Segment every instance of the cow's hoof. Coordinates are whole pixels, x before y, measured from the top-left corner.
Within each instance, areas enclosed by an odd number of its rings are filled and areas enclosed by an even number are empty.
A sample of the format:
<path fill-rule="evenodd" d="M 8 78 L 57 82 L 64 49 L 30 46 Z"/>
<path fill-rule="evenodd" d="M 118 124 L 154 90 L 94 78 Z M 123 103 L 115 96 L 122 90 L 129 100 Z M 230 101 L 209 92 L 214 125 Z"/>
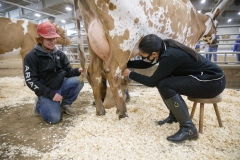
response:
<path fill-rule="evenodd" d="M 104 116 L 106 113 L 105 109 L 104 111 L 98 112 L 95 114 L 99 116 Z"/>
<path fill-rule="evenodd" d="M 128 114 L 126 113 L 124 114 L 118 113 L 119 117 L 119 120 L 123 118 L 129 117 L 128 116 Z"/>

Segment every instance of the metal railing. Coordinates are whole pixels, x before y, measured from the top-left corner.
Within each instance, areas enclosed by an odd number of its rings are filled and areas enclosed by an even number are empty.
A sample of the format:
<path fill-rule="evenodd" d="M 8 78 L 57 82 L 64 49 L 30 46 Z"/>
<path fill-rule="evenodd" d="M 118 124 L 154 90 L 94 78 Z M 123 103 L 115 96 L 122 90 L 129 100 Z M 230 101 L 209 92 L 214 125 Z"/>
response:
<path fill-rule="evenodd" d="M 226 39 L 218 39 L 219 43 L 215 44 L 218 45 L 218 51 L 216 52 L 210 52 L 200 51 L 199 53 L 206 57 L 206 54 L 217 54 L 219 60 L 219 56 L 220 57 L 223 56 L 223 60 L 221 57 L 222 60 L 220 60 L 215 61 L 215 63 L 220 64 L 236 65 L 240 65 L 240 62 L 237 61 L 237 59 L 236 55 L 239 54 L 240 54 L 240 52 L 233 52 L 232 50 L 234 45 L 240 43 L 236 43 L 235 44 L 236 40 L 240 40 L 239 38 L 230 38 Z M 239 33 L 226 33 L 222 34 L 218 34 L 219 36 L 230 35 L 239 35 Z M 200 43 L 200 49 L 202 49 L 204 50 L 202 46 L 207 45 L 204 43 Z M 229 27 L 227 26 L 222 26 L 222 28 Z M 202 42 L 203 42 L 203 40 L 199 41 Z M 230 27 L 232 27 L 231 25 Z"/>
<path fill-rule="evenodd" d="M 219 56 L 223 56 L 223 61 L 218 61 L 220 60 L 216 61 L 213 61 L 217 64 L 227 64 L 231 65 L 231 64 L 235 65 L 239 65 L 240 67 L 240 62 L 237 61 L 236 54 L 240 54 L 240 52 L 229 52 L 225 51 L 227 52 L 221 51 L 223 52 L 219 51 L 221 52 L 204 52 L 200 51 L 202 52 L 198 52 L 205 57 L 206 57 L 206 54 L 217 54 L 218 56 L 218 60 L 219 58 Z M 228 61 L 228 57 L 230 60 L 231 59 L 230 61 L 229 59 Z M 234 59 L 236 60 L 232 60 L 233 59 Z"/>

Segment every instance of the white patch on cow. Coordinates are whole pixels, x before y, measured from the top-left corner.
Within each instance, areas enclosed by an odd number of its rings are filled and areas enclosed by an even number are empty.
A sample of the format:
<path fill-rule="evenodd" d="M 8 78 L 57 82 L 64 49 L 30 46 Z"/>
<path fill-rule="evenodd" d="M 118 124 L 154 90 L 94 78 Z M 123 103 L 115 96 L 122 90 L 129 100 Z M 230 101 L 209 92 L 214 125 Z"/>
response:
<path fill-rule="evenodd" d="M 17 23 L 18 20 L 16 19 L 10 19 L 11 21 L 10 25 L 12 23 Z"/>
<path fill-rule="evenodd" d="M 102 80 L 102 79 L 101 75 L 100 77 L 97 77 L 96 79 L 99 84 L 101 84 Z"/>
<path fill-rule="evenodd" d="M 122 71 L 119 67 L 116 69 L 116 71 L 115 76 L 120 77 L 121 77 Z"/>
<path fill-rule="evenodd" d="M 24 30 L 23 33 L 24 31 L 24 36 L 28 31 L 27 27 L 28 25 L 28 21 L 26 20 L 24 20 L 24 24 L 23 22 L 22 26 Z"/>
<path fill-rule="evenodd" d="M 187 35 L 192 35 L 191 31 L 188 24 L 184 22 L 179 23 L 183 26 L 176 34 L 171 26 L 172 23 L 169 11 L 170 10 L 168 6 L 163 6 L 158 8 L 158 12 L 152 14 L 151 10 L 156 6 L 152 6 L 152 1 L 146 0 L 141 2 L 144 3 L 144 6 L 139 5 L 140 1 L 118 0 L 110 0 L 111 3 L 117 6 L 117 9 L 113 10 L 109 10 L 109 15 L 113 17 L 114 21 L 114 26 L 119 26 L 109 31 L 109 35 L 113 38 L 115 36 L 123 36 L 125 31 L 129 29 L 129 39 L 124 40 L 123 43 L 119 44 L 120 50 L 121 48 L 124 52 L 130 49 L 131 53 L 135 45 L 139 40 L 143 36 L 148 34 L 155 33 L 157 28 L 160 29 L 166 27 L 164 31 L 157 35 L 163 39 L 170 38 L 174 35 L 177 37 L 177 41 L 186 43 L 186 35 L 181 33 L 187 33 Z M 183 15 L 175 15 L 177 16 L 186 17 L 190 17 L 190 12 L 193 7 L 194 6 L 190 5 L 186 9 Z M 184 7 L 183 2 L 178 0 L 173 1 L 176 7 Z M 134 20 L 138 18 L 138 25 L 135 24 Z M 149 21 L 151 21 L 153 25 L 149 27 Z M 167 22 L 164 24 L 158 22 L 161 21 Z M 98 6 L 101 11 L 103 6 Z M 99 0 L 95 0 L 96 5 Z M 145 14 L 147 10 L 147 16 Z M 167 0 L 164 1 L 167 2 Z M 190 4 L 192 3 L 187 3 Z"/>
<path fill-rule="evenodd" d="M 0 55 L 0 59 L 8 59 L 13 58 L 11 59 L 17 58 L 21 58 L 20 51 L 21 51 L 21 47 L 20 47 L 16 49 L 15 48 L 10 52 L 6 52 Z"/>
<path fill-rule="evenodd" d="M 106 82 L 107 87 L 110 87 L 109 81 L 107 79 Z"/>
<path fill-rule="evenodd" d="M 212 23 L 210 17 L 209 20 L 208 19 L 205 23 L 206 29 L 203 35 L 207 35 L 207 32 L 208 34 L 211 29 Z"/>
<path fill-rule="evenodd" d="M 123 97 L 122 92 L 121 88 L 120 90 L 119 88 L 118 93 L 119 97 Z"/>
<path fill-rule="evenodd" d="M 205 23 L 206 29 L 203 35 L 207 35 L 211 29 L 211 28 L 213 24 L 211 19 L 212 19 L 214 15 L 210 12 L 206 12 L 208 13 L 204 13 L 208 16 L 209 16 L 209 18 Z"/>
<path fill-rule="evenodd" d="M 22 20 L 20 21 L 24 21 L 22 25 L 22 26 L 24 30 L 23 31 L 24 35 L 28 32 L 27 28 L 28 24 L 28 20 Z M 14 19 L 9 19 L 11 20 L 11 23 L 8 24 L 14 23 L 18 23 L 16 22 L 20 20 Z"/>
<path fill-rule="evenodd" d="M 154 16 L 146 16 L 143 8 L 139 5 L 139 1 L 128 1 L 123 3 L 122 1 L 114 2 L 115 3 L 119 3 L 115 6 L 119 6 L 122 10 L 114 10 L 112 14 L 112 16 L 116 14 L 120 14 L 120 17 L 125 19 L 124 21 L 118 20 L 114 21 L 115 25 L 116 26 L 125 26 L 127 27 L 115 27 L 110 33 L 111 36 L 118 35 L 120 36 L 123 35 L 126 29 L 129 29 L 130 38 L 128 40 L 124 40 L 124 42 L 123 43 L 119 45 L 122 50 L 125 51 L 131 48 L 133 49 L 133 47 L 143 35 L 145 35 L 149 33 L 153 33 L 155 32 L 155 28 L 153 27 L 149 27 L 148 23 L 148 19 L 149 20 L 156 24 L 156 19 L 154 19 Z M 146 1 L 146 10 L 150 10 L 148 9 L 152 7 L 150 1 Z M 139 29 L 139 25 L 134 24 L 134 19 L 137 19 L 135 18 L 139 18 L 139 22 L 137 23 L 141 24 Z M 127 13 L 131 13 L 130 15 L 126 16 L 124 14 Z M 164 25 L 163 24 L 159 24 L 159 28 L 160 28 Z M 163 13 L 164 9 L 163 9 L 159 12 Z M 139 30 L 143 30 L 140 33 Z M 124 5 L 127 3 L 129 5 Z M 115 12 L 120 12 L 118 13 L 113 13 Z M 126 24 L 121 24 L 124 22 Z"/>

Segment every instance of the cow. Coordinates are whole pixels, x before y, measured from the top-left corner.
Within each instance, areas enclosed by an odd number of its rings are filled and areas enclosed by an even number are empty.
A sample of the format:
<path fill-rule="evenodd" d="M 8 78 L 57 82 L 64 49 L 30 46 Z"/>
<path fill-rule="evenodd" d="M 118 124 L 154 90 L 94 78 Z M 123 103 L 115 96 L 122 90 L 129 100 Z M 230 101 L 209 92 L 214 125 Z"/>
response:
<path fill-rule="evenodd" d="M 0 18 L 0 59 L 16 58 L 20 58 L 21 56 L 22 60 L 23 60 L 25 56 L 29 51 L 33 49 L 34 45 L 36 44 L 35 39 L 37 35 L 37 28 L 38 24 L 33 23 L 27 20 L 12 19 L 1 17 Z M 70 45 L 70 40 L 66 36 L 65 32 L 59 25 L 55 25 L 56 27 L 57 32 L 61 37 L 57 38 L 57 44 L 60 44 L 65 46 Z"/>
<path fill-rule="evenodd" d="M 108 80 L 113 96 L 115 100 L 119 119 L 127 117 L 127 110 L 126 105 L 122 97 L 122 92 L 120 86 L 122 72 L 126 67 L 128 60 L 139 53 L 138 44 L 140 42 L 141 38 L 148 34 L 156 34 L 163 39 L 173 39 L 194 49 L 197 42 L 203 37 L 211 43 L 211 40 L 216 36 L 216 27 L 217 23 L 216 18 L 219 13 L 214 14 L 210 13 L 204 14 L 198 13 L 189 0 L 120 0 L 74 0 L 74 7 L 75 11 L 79 37 L 79 47 L 80 57 L 84 58 L 84 53 L 81 42 L 80 29 L 80 20 L 83 20 L 88 39 L 89 55 L 90 60 L 88 66 L 87 78 L 93 90 L 93 94 L 96 106 L 96 115 L 105 115 L 106 112 L 104 107 L 102 101 L 106 93 L 106 79 Z M 84 67 L 85 63 L 80 65 Z"/>

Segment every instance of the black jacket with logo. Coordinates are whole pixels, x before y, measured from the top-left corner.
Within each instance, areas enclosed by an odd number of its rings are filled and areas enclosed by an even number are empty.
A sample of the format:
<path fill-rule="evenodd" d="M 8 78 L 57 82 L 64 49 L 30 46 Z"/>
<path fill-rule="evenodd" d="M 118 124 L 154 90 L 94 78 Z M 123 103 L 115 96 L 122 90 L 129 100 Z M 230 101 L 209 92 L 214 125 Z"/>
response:
<path fill-rule="evenodd" d="M 25 81 L 27 85 L 30 89 L 34 91 L 37 96 L 43 96 L 48 98 L 52 100 L 55 94 L 56 94 L 56 90 L 60 89 L 60 88 L 65 77 L 70 77 L 77 76 L 81 75 L 77 68 L 73 69 L 70 65 L 70 64 L 65 54 L 55 48 L 53 52 L 54 53 L 49 53 L 40 46 L 42 45 L 36 45 L 33 50 L 32 50 L 25 56 L 24 61 L 24 73 Z"/>

